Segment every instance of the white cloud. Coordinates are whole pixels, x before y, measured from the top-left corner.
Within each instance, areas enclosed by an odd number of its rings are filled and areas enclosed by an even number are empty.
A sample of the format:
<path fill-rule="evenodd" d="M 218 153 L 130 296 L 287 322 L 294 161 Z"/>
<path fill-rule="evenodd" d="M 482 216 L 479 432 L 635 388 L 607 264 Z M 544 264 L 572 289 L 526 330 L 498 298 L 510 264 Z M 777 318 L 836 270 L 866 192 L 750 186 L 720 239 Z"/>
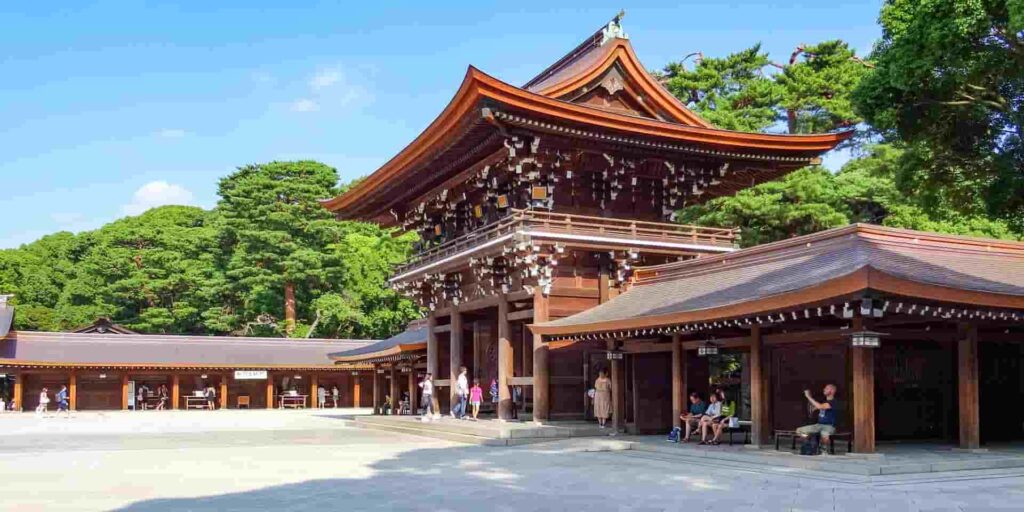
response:
<path fill-rule="evenodd" d="M 188 133 L 184 130 L 178 129 L 165 128 L 160 130 L 156 133 L 159 137 L 163 138 L 176 139 L 185 137 Z"/>
<path fill-rule="evenodd" d="M 77 224 L 85 220 L 85 218 L 83 214 L 75 212 L 52 212 L 50 215 L 51 220 L 61 225 L 61 229 L 68 229 L 62 226 Z"/>
<path fill-rule="evenodd" d="M 332 86 L 344 80 L 344 77 L 341 71 L 337 69 L 326 69 L 318 72 L 310 79 L 309 86 L 314 90 L 318 91 Z"/>
<path fill-rule="evenodd" d="M 138 215 L 151 208 L 164 205 L 193 205 L 193 195 L 190 191 L 179 185 L 169 183 L 165 181 L 152 181 L 140 187 L 133 195 L 131 202 L 122 207 L 122 212 L 126 215 Z"/>
<path fill-rule="evenodd" d="M 303 98 L 292 102 L 290 106 L 290 110 L 294 112 L 314 112 L 319 110 L 319 105 L 316 101 L 307 98 Z"/>

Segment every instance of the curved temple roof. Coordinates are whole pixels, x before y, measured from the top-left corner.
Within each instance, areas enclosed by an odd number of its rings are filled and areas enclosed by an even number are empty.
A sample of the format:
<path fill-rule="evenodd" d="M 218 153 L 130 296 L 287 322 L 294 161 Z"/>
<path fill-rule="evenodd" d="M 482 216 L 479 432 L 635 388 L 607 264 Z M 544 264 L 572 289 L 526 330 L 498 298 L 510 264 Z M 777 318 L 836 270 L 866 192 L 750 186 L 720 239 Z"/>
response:
<path fill-rule="evenodd" d="M 350 350 L 328 354 L 331 359 L 338 363 L 370 362 L 375 360 L 390 359 L 396 359 L 404 353 L 421 351 L 426 349 L 428 327 L 419 327 L 410 329 L 382 341 Z"/>
<path fill-rule="evenodd" d="M 385 185 L 419 172 L 429 172 L 424 167 L 444 148 L 450 147 L 464 135 L 465 120 L 474 118 L 493 121 L 493 109 L 508 109 L 552 122 L 669 143 L 682 143 L 725 151 L 797 156 L 809 159 L 833 148 L 851 135 L 853 131 L 811 135 L 791 135 L 737 132 L 715 128 L 690 110 L 654 80 L 638 60 L 628 40 L 620 36 L 608 38 L 600 31 L 563 59 L 521 88 L 505 83 L 470 66 L 457 93 L 440 115 L 413 141 L 384 165 L 346 193 L 322 202 L 327 208 L 346 218 L 373 218 L 385 212 L 390 205 L 381 195 Z M 640 111 L 636 115 L 620 110 L 601 108 L 572 101 L 574 96 L 596 88 L 611 72 L 615 72 L 613 89 L 623 89 Z"/>
<path fill-rule="evenodd" d="M 604 304 L 573 316 L 531 326 L 532 331 L 554 339 L 586 334 L 662 327 L 697 322 L 707 322 L 768 313 L 871 290 L 896 295 L 982 307 L 1024 309 L 1024 243 L 943 235 L 860 224 L 845 227 L 721 255 L 637 270 L 637 282 L 632 289 Z"/>

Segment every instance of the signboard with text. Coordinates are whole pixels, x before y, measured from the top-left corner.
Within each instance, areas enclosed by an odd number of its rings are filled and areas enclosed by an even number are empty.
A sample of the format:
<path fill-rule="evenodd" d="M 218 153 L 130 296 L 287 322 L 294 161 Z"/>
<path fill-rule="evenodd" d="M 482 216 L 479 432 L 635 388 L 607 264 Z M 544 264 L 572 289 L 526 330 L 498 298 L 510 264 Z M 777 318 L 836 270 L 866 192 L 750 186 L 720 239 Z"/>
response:
<path fill-rule="evenodd" d="M 234 373 L 235 380 L 263 380 L 267 379 L 267 370 L 236 370 Z"/>

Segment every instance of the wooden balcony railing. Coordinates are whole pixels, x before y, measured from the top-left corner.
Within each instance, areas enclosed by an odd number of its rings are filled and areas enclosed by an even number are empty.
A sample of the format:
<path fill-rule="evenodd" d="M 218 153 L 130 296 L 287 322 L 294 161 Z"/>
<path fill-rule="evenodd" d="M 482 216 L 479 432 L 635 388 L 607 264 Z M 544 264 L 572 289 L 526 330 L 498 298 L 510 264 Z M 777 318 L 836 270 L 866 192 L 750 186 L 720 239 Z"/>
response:
<path fill-rule="evenodd" d="M 516 231 L 541 231 L 550 233 L 597 236 L 622 239 L 623 243 L 633 240 L 679 243 L 715 247 L 736 247 L 739 229 L 705 227 L 679 224 L 616 219 L 542 211 L 512 209 L 509 214 L 499 220 L 424 251 L 412 257 L 409 262 L 396 268 L 396 275 L 432 263 Z"/>

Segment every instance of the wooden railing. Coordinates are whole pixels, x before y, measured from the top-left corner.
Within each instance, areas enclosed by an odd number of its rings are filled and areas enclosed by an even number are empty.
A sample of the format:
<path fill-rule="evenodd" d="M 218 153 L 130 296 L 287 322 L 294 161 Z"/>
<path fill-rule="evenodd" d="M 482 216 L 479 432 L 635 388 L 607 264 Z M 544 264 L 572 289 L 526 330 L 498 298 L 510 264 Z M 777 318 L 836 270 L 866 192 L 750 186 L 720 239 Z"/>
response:
<path fill-rule="evenodd" d="M 520 230 L 620 238 L 625 242 L 629 240 L 658 241 L 718 247 L 735 247 L 738 241 L 738 229 L 716 228 L 679 224 L 616 219 L 541 211 L 512 209 L 508 215 L 490 224 L 426 250 L 412 257 L 409 262 L 396 268 L 397 275 L 445 258 L 471 248 L 485 244 L 489 241 Z"/>

